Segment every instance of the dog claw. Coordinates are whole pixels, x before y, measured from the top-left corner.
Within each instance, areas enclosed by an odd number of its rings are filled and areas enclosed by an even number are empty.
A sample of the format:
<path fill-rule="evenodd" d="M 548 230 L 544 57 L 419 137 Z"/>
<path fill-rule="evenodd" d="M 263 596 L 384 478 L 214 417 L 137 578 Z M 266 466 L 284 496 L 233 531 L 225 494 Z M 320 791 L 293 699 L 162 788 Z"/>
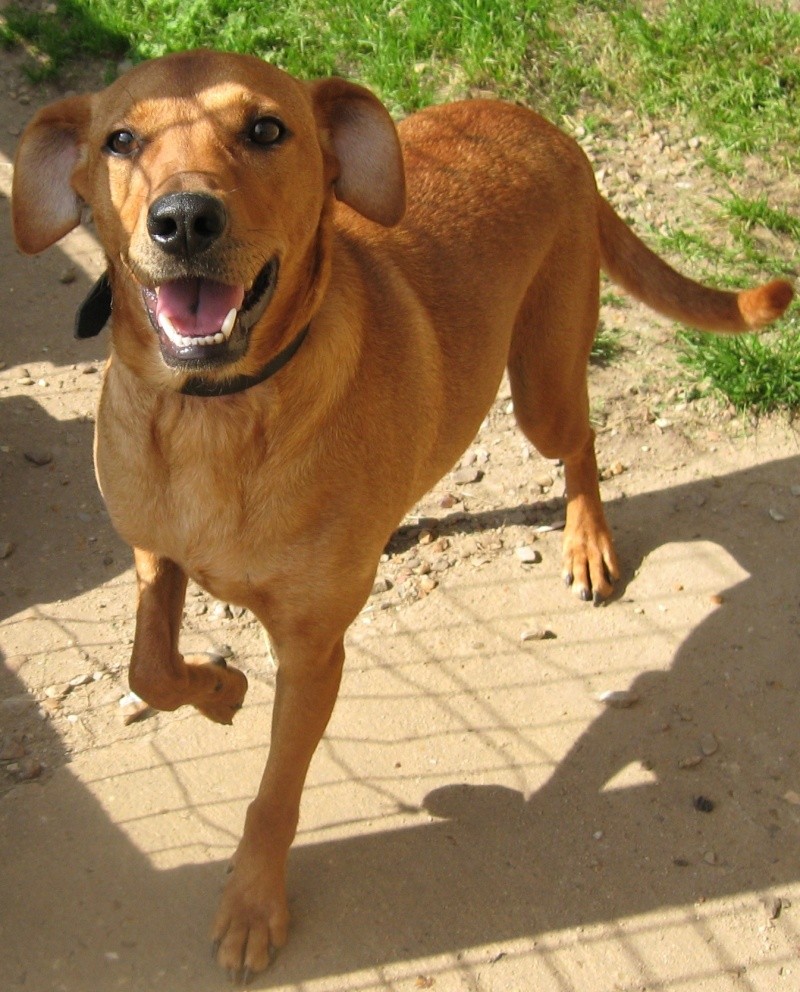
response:
<path fill-rule="evenodd" d="M 590 589 L 585 587 L 581 588 L 578 596 L 582 601 L 587 602 L 592 599 L 592 593 Z"/>

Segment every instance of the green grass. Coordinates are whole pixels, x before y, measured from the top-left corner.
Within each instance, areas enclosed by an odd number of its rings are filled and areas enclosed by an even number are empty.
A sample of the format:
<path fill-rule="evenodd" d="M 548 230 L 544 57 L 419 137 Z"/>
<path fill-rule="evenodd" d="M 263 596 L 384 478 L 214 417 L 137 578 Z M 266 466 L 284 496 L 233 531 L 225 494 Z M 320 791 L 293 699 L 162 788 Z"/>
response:
<path fill-rule="evenodd" d="M 436 100 L 439 94 L 484 87 L 509 98 L 534 88 L 555 92 L 561 88 L 575 96 L 596 74 L 591 65 L 563 57 L 568 44 L 552 23 L 576 4 L 570 0 L 353 0 L 345 5 L 323 0 L 294 0 L 266 5 L 259 0 L 160 0 L 58 0 L 58 18 L 31 14 L 14 3 L 6 12 L 7 32 L 38 47 L 44 57 L 39 63 L 54 73 L 77 57 L 97 55 L 110 38 L 110 56 L 119 57 L 118 38 L 127 39 L 127 54 L 135 60 L 199 46 L 249 52 L 278 63 L 291 72 L 308 77 L 336 73 L 354 77 L 374 87 L 395 111 L 409 111 Z M 61 21 L 64 31 L 52 32 L 54 20 Z"/>
<path fill-rule="evenodd" d="M 591 363 L 602 368 L 611 365 L 624 349 L 622 341 L 622 333 L 619 328 L 608 326 L 601 320 L 597 330 L 590 355 Z"/>
<path fill-rule="evenodd" d="M 766 197 L 759 197 L 755 199 L 747 198 L 734 194 L 724 207 L 729 217 L 739 222 L 744 230 L 749 231 L 756 227 L 761 226 L 777 234 L 788 234 L 800 242 L 800 217 L 795 216 L 783 209 L 775 209 L 769 206 Z"/>
<path fill-rule="evenodd" d="M 683 120 L 686 132 L 704 134 L 704 159 L 727 181 L 745 173 L 745 154 L 756 154 L 787 174 L 800 169 L 800 15 L 782 4 L 752 0 L 664 0 L 663 4 L 633 0 L 352 0 L 344 5 L 325 0 L 287 0 L 267 5 L 260 0 L 57 0 L 54 15 L 13 0 L 0 17 L 0 44 L 22 43 L 32 55 L 30 73 L 35 78 L 53 75 L 86 58 L 134 61 L 196 46 L 251 52 L 306 78 L 337 73 L 369 84 L 398 116 L 429 103 L 485 91 L 534 106 L 555 119 L 578 113 L 586 130 L 601 138 L 622 108 L 658 120 Z M 661 237 L 659 249 L 681 256 L 690 267 L 725 286 L 790 272 L 800 247 L 800 219 L 760 198 L 749 199 L 731 194 L 719 207 L 729 227 L 731 243 L 721 246 L 695 232 L 675 231 Z M 777 369 L 797 359 L 790 320 L 784 339 L 684 339 L 685 358 L 700 376 L 714 376 L 718 383 L 750 376 L 768 380 L 763 389 L 779 407 L 797 405 L 792 376 Z M 758 229 L 767 229 L 795 246 L 771 256 Z M 601 331 L 596 348 L 596 361 L 613 361 L 618 344 Z M 733 383 L 730 398 L 737 406 L 746 391 Z M 779 388 L 787 393 L 782 402 L 772 395 Z"/>
<path fill-rule="evenodd" d="M 730 226 L 733 237 L 733 246 L 722 245 L 695 231 L 676 229 L 661 232 L 653 239 L 659 252 L 663 254 L 680 255 L 686 267 L 691 269 L 697 278 L 713 278 L 714 283 L 722 288 L 735 289 L 742 288 L 743 280 L 757 278 L 766 273 L 773 277 L 781 276 L 791 278 L 796 272 L 796 259 L 791 248 L 785 256 L 777 256 L 759 245 L 752 228 L 740 223 L 734 223 Z M 726 205 L 725 210 L 729 210 L 731 205 Z M 789 216 L 777 211 L 778 215 Z"/>
<path fill-rule="evenodd" d="M 794 327 L 783 332 L 757 336 L 752 334 L 738 336 L 732 338 L 688 332 L 681 333 L 683 348 L 680 358 L 694 374 L 706 382 L 709 388 L 731 403 L 738 411 L 759 415 L 780 411 L 796 412 L 800 405 L 800 328 L 794 320 Z"/>
<path fill-rule="evenodd" d="M 793 412 L 800 408 L 800 329 L 798 319 L 789 317 L 778 324 L 779 330 L 756 335 L 727 336 L 684 331 L 678 335 L 678 358 L 693 374 L 696 384 L 704 383 L 708 389 L 733 405 L 738 411 L 761 415 L 781 410 Z M 733 194 L 720 208 L 729 219 L 734 247 L 724 247 L 695 232 L 674 230 L 658 237 L 661 252 L 678 254 L 688 262 L 694 272 L 705 272 L 720 288 L 741 289 L 743 272 L 759 272 L 792 277 L 795 260 L 791 252 L 784 258 L 776 258 L 759 246 L 753 234 L 759 227 L 800 240 L 800 222 L 786 211 L 769 208 L 765 198 L 749 199 Z"/>
<path fill-rule="evenodd" d="M 57 15 L 34 13 L 14 2 L 5 12 L 4 38 L 20 38 L 41 51 L 37 72 L 56 72 L 71 60 L 104 54 L 117 59 L 123 51 L 134 60 L 201 45 L 251 52 L 276 61 L 292 72 L 309 76 L 338 72 L 357 77 L 371 85 L 397 110 L 411 110 L 440 96 L 479 88 L 535 102 L 551 113 L 567 113 L 586 97 L 631 106 L 648 115 L 687 115 L 729 147 L 741 150 L 779 145 L 795 157 L 800 79 L 800 15 L 750 0 L 670 0 L 652 16 L 645 16 L 642 3 L 631 0 L 356 0 L 338 5 L 326 0 L 285 0 L 280 5 L 246 0 L 57 0 Z"/>
<path fill-rule="evenodd" d="M 618 72 L 626 71 L 638 102 L 647 114 L 663 115 L 668 111 L 689 117 L 705 133 L 716 138 L 722 146 L 735 151 L 779 151 L 797 162 L 797 142 L 792 136 L 792 120 L 797 123 L 800 112 L 800 15 L 780 6 L 743 0 L 673 0 L 665 5 L 662 17 L 645 18 L 639 3 L 616 4 L 609 0 L 608 9 L 619 9 L 612 16 L 621 42 Z"/>

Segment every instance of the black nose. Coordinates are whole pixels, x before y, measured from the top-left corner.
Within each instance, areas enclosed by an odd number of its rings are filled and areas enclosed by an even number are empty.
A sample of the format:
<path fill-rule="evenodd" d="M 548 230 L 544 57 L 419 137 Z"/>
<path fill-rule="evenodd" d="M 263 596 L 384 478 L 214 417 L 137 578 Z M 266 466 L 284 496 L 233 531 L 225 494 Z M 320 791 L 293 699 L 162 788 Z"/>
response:
<path fill-rule="evenodd" d="M 214 196 L 201 193 L 179 192 L 162 196 L 153 203 L 148 212 L 147 227 L 150 237 L 161 249 L 169 254 L 191 257 L 205 250 L 221 236 L 227 226 L 227 216 L 224 204 Z"/>

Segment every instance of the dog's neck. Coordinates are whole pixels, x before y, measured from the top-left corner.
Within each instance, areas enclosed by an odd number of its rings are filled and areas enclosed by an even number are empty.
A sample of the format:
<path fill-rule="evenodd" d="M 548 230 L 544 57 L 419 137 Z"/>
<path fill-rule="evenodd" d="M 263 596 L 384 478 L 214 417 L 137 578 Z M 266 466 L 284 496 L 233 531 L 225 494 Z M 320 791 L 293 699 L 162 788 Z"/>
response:
<path fill-rule="evenodd" d="M 241 392 L 265 381 L 280 370 L 293 358 L 308 334 L 310 324 L 307 324 L 285 348 L 271 359 L 259 372 L 249 375 L 241 374 L 229 379 L 210 379 L 199 376 L 191 376 L 180 389 L 181 394 L 199 397 L 218 397 Z"/>
<path fill-rule="evenodd" d="M 307 324 L 286 347 L 265 364 L 260 371 L 250 375 L 240 374 L 228 379 L 207 378 L 199 375 L 190 376 L 179 390 L 181 394 L 199 397 L 217 397 L 230 395 L 244 391 L 267 380 L 281 369 L 293 358 L 308 334 L 311 324 Z M 94 285 L 76 313 L 74 333 L 77 338 L 88 338 L 98 335 L 110 318 L 113 304 L 112 293 L 108 276 L 105 272 Z"/>

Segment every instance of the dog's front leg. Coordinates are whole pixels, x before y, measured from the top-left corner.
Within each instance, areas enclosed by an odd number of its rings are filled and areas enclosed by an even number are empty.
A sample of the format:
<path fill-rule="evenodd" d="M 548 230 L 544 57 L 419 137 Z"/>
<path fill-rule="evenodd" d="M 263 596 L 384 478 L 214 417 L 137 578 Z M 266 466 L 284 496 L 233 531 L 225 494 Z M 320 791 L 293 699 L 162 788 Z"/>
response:
<path fill-rule="evenodd" d="M 178 639 L 188 577 L 175 562 L 134 548 L 138 590 L 138 603 L 134 643 L 129 672 L 129 686 L 141 698 L 156 709 L 173 710 L 184 704 L 191 704 L 216 723 L 230 724 L 241 705 L 247 689 L 247 680 L 242 673 L 222 662 L 210 661 L 207 655 L 185 658 L 178 652 Z"/>
<path fill-rule="evenodd" d="M 287 855 L 297 827 L 301 794 L 310 761 L 331 715 L 339 688 L 344 654 L 341 636 L 332 644 L 311 644 L 298 633 L 289 643 L 274 641 L 278 666 L 269 756 L 257 796 L 248 808 L 243 836 L 236 852 L 231 875 L 225 889 L 212 931 L 218 963 L 233 975 L 254 973 L 268 966 L 270 949 L 285 944 L 289 920 L 285 879 Z"/>

